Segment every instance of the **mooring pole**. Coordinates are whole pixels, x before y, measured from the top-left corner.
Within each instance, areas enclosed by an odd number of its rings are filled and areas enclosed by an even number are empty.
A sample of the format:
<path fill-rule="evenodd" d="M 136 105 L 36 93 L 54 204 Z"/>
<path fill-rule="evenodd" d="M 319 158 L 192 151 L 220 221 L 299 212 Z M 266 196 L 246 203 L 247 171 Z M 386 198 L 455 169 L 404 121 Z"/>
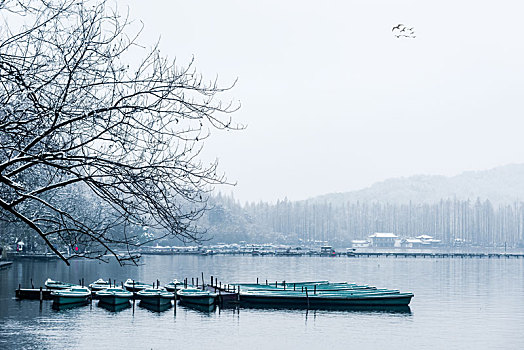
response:
<path fill-rule="evenodd" d="M 39 300 L 41 304 L 43 300 L 43 291 L 41 286 L 40 288 L 39 295 Z"/>
<path fill-rule="evenodd" d="M 307 302 L 307 307 L 309 310 L 310 305 L 308 293 L 307 287 L 305 287 L 305 290 Z"/>

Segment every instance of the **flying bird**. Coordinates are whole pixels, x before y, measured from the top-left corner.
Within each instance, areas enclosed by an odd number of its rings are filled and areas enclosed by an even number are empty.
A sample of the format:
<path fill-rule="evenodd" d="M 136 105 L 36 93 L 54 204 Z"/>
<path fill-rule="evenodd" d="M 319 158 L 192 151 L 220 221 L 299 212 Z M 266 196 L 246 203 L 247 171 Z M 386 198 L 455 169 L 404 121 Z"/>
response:
<path fill-rule="evenodd" d="M 404 37 L 405 38 L 416 38 L 415 34 L 414 27 L 408 27 L 403 24 L 399 24 L 397 25 L 392 27 L 392 31 L 395 37 L 398 38 Z"/>
<path fill-rule="evenodd" d="M 393 31 L 396 29 L 401 30 L 401 28 L 406 27 L 402 24 L 398 24 L 398 25 L 393 27 L 392 30 Z"/>

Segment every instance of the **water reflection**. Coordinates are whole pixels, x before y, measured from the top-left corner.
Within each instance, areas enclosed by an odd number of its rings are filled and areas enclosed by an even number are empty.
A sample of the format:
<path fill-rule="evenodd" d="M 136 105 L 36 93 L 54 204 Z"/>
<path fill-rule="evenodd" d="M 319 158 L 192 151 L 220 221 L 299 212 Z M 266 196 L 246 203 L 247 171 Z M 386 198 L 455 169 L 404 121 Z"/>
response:
<path fill-rule="evenodd" d="M 119 304 L 115 304 L 117 305 L 107 303 L 100 301 L 98 303 L 98 307 L 99 307 L 112 312 L 118 312 L 132 307 L 130 302 Z"/>
<path fill-rule="evenodd" d="M 90 304 L 89 301 L 84 301 L 82 302 L 76 303 L 60 304 L 53 302 L 52 305 L 52 309 L 58 311 L 64 310 L 73 309 L 80 307 L 86 306 Z"/>
<path fill-rule="evenodd" d="M 395 306 L 368 306 L 364 305 L 358 306 L 312 306 L 308 308 L 295 305 L 272 305 L 269 307 L 266 305 L 260 305 L 249 303 L 240 302 L 239 307 L 243 309 L 254 309 L 271 311 L 280 310 L 285 310 L 294 311 L 299 310 L 306 311 L 325 311 L 352 312 L 380 313 L 403 314 L 411 315 L 412 313 L 410 307 L 405 305 Z"/>
<path fill-rule="evenodd" d="M 138 306 L 151 311 L 156 312 L 163 312 L 171 308 L 172 306 L 172 304 L 171 303 L 162 305 L 146 303 L 142 301 L 141 300 L 138 304 Z"/>
<path fill-rule="evenodd" d="M 179 301 L 178 305 L 179 305 L 186 308 L 198 311 L 205 314 L 208 314 L 214 311 L 215 311 L 216 307 L 215 305 L 201 305 L 189 303 L 185 303 L 181 301 Z"/>

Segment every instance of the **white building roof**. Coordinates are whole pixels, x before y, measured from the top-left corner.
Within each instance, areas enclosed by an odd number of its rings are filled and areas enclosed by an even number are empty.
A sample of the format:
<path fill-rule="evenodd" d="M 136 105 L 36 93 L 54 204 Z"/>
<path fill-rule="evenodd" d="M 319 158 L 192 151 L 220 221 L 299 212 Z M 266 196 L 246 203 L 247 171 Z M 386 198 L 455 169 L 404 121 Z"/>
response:
<path fill-rule="evenodd" d="M 433 236 L 425 235 L 420 235 L 415 238 L 422 239 L 433 239 Z"/>
<path fill-rule="evenodd" d="M 411 243 L 422 243 L 424 242 L 420 239 L 414 238 L 410 238 L 406 239 L 406 242 Z"/>
<path fill-rule="evenodd" d="M 376 238 L 398 238 L 398 236 L 393 233 L 373 233 L 375 234 L 369 236 L 367 237 Z"/>

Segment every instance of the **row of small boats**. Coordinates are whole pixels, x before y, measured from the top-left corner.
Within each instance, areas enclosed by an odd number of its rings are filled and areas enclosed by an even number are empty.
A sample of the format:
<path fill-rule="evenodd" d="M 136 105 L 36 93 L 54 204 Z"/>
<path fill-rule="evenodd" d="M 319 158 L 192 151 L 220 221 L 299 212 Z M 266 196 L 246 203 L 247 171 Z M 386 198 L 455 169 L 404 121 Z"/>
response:
<path fill-rule="evenodd" d="M 46 288 L 52 290 L 51 294 L 56 305 L 77 304 L 88 302 L 89 298 L 96 297 L 102 303 L 109 305 L 119 305 L 129 303 L 130 300 L 136 298 L 147 304 L 162 307 L 160 306 L 169 305 L 176 295 L 181 302 L 199 305 L 214 305 L 217 294 L 207 290 L 202 290 L 192 286 L 185 286 L 176 280 L 174 280 L 164 286 L 164 288 L 159 287 L 155 288 L 152 285 L 128 279 L 123 285 L 123 287 L 111 286 L 111 282 L 100 279 L 92 283 L 87 287 L 52 280 L 48 279 L 45 283 Z"/>
<path fill-rule="evenodd" d="M 240 292 L 240 300 L 244 302 L 259 305 L 273 305 L 296 306 L 319 307 L 341 306 L 345 307 L 360 306 L 408 306 L 413 296 L 413 293 L 403 293 L 395 289 L 387 289 L 366 285 L 362 285 L 344 282 L 340 283 L 332 283 L 328 281 L 313 281 L 315 282 L 276 283 L 272 285 L 254 284 L 239 284 L 234 287 L 243 291 Z"/>
<path fill-rule="evenodd" d="M 249 283 L 229 285 L 227 290 L 217 286 L 203 286 L 199 288 L 191 285 L 174 280 L 161 287 L 129 279 L 121 287 L 111 286 L 110 282 L 101 279 L 90 284 L 89 288 L 50 280 L 46 281 L 46 288 L 55 290 L 52 293 L 55 303 L 62 304 L 83 302 L 94 296 L 103 303 L 110 305 L 117 305 L 127 303 L 132 299 L 136 298 L 147 304 L 157 306 L 170 305 L 172 300 L 176 298 L 185 303 L 206 306 L 213 305 L 219 297 L 230 296 L 232 300 L 258 306 L 325 307 L 394 306 L 408 306 L 414 293 L 403 293 L 396 289 L 388 289 L 346 282 L 334 283 L 327 281 L 296 282 L 288 283 L 284 282 L 271 284 L 249 284 Z M 232 287 L 234 293 L 227 292 Z"/>

